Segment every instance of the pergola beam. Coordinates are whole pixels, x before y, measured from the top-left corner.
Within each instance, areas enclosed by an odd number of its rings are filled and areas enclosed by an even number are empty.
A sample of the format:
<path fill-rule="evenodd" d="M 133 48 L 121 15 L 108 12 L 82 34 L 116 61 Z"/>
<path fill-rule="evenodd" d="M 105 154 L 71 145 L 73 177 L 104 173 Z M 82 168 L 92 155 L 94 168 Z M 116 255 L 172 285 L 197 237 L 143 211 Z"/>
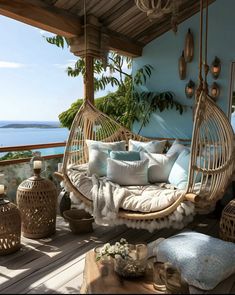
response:
<path fill-rule="evenodd" d="M 67 13 L 63 10 L 54 8 L 47 5 L 41 1 L 37 0 L 32 1 L 30 0 L 0 0 L 0 14 L 39 28 L 43 29 L 56 34 L 61 35 L 68 38 L 81 34 L 82 29 L 81 24 L 79 18 L 69 13 Z"/>
<path fill-rule="evenodd" d="M 79 17 L 75 15 L 58 8 L 48 5 L 44 2 L 40 0 L 0 0 L 0 14 L 25 23 L 65 37 L 68 38 L 74 38 L 72 37 L 82 36 L 83 32 L 83 25 Z M 141 56 L 142 52 L 143 45 L 132 40 L 128 40 L 125 36 L 111 32 L 105 32 L 108 41 L 107 44 L 107 48 L 118 52 L 122 54 L 127 55 L 133 57 Z"/>

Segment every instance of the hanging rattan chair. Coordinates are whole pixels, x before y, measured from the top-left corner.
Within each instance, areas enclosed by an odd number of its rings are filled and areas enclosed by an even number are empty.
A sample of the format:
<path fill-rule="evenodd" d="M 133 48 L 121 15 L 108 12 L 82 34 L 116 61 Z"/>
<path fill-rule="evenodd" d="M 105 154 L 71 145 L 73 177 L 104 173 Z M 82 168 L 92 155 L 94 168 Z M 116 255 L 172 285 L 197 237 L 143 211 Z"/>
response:
<path fill-rule="evenodd" d="M 122 208 L 119 213 L 119 217 L 128 219 L 143 220 L 151 220 L 164 217 L 172 213 L 178 207 L 180 203 L 186 200 L 194 202 L 198 210 L 206 210 L 214 206 L 218 199 L 222 197 L 232 175 L 233 169 L 233 131 L 230 123 L 225 115 L 221 110 L 209 96 L 202 92 L 196 105 L 195 116 L 191 146 L 191 153 L 190 170 L 188 184 L 184 194 L 169 207 L 161 211 L 146 213 L 125 211 Z M 90 139 L 107 142 L 112 142 L 125 140 L 127 145 L 130 138 L 141 141 L 149 141 L 149 139 L 133 133 L 127 129 L 123 127 L 93 106 L 89 101 L 85 101 L 73 121 L 64 156 L 62 169 L 63 179 L 70 191 L 89 207 L 92 208 L 92 201 L 80 192 L 78 190 L 68 175 L 68 170 L 71 166 L 84 164 L 88 162 L 88 149 L 86 143 L 86 139 Z M 201 173 L 201 181 L 196 183 L 197 173 Z"/>
<path fill-rule="evenodd" d="M 188 201 L 195 203 L 196 211 L 206 212 L 216 204 L 217 200 L 222 197 L 233 173 L 234 156 L 233 149 L 233 130 L 227 117 L 211 98 L 207 93 L 206 72 L 205 75 L 204 87 L 202 87 L 202 60 L 201 56 L 202 48 L 202 19 L 203 1 L 201 0 L 200 62 L 200 71 L 199 75 L 200 85 L 200 95 L 198 95 L 195 107 L 192 138 L 191 145 L 191 157 L 189 165 L 189 174 L 187 186 L 176 201 L 165 209 L 159 211 L 146 213 L 133 211 L 128 211 L 121 208 L 119 210 L 118 216 L 120 220 L 145 221 L 161 220 L 171 215 L 183 202 Z M 99 141 L 110 142 L 125 140 L 127 147 L 129 139 L 141 141 L 149 141 L 149 139 L 133 133 L 116 122 L 105 114 L 100 111 L 86 99 L 77 114 L 73 122 L 64 155 L 61 176 L 64 182 L 65 187 L 71 192 L 92 212 L 93 201 L 80 192 L 71 180 L 69 176 L 69 169 L 76 165 L 81 165 L 88 162 L 88 148 L 86 144 L 86 139 L 90 139 Z M 197 177 L 200 172 L 200 182 Z"/>

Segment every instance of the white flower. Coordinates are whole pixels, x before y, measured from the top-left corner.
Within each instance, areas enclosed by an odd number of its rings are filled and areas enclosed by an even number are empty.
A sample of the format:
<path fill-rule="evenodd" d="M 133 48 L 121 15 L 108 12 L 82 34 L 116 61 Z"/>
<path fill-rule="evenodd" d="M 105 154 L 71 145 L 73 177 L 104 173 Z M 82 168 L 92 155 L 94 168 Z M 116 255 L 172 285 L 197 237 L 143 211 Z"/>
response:
<path fill-rule="evenodd" d="M 123 238 L 121 238 L 120 241 L 121 244 L 127 244 L 127 240 Z"/>
<path fill-rule="evenodd" d="M 115 259 L 120 259 L 121 257 L 121 255 L 119 254 L 115 254 Z"/>
<path fill-rule="evenodd" d="M 116 242 L 115 245 L 116 247 L 120 247 L 118 246 L 122 245 L 118 242 Z"/>

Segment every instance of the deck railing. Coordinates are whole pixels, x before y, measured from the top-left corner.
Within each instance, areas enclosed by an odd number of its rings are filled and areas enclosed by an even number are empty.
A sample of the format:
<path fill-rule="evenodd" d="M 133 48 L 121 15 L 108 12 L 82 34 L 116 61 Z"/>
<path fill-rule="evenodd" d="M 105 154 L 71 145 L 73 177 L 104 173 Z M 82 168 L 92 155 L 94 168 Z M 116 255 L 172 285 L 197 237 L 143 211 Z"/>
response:
<path fill-rule="evenodd" d="M 54 142 L 56 143 L 37 144 L 30 145 L 12 146 L 4 147 L 0 147 L 0 156 L 1 154 L 1 153 L 10 152 L 21 151 L 25 151 L 41 149 L 45 149 L 58 147 L 62 147 L 66 145 L 66 142 Z M 28 157 L 24 158 L 14 159 L 4 160 L 0 160 L 0 166 L 15 164 L 21 163 L 28 162 L 30 161 L 31 157 Z M 54 154 L 42 156 L 43 159 L 47 160 L 57 158 L 62 158 L 63 156 L 63 154 L 59 153 L 61 154 Z"/>

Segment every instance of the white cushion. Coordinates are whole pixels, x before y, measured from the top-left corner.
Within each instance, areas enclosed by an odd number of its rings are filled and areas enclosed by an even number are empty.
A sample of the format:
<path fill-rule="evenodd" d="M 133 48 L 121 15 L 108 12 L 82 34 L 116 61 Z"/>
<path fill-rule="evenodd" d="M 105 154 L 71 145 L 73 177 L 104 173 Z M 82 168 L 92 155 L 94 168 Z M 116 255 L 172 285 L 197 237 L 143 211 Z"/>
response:
<path fill-rule="evenodd" d="M 204 290 L 210 290 L 215 288 L 219 283 L 227 278 L 235 272 L 235 244 L 231 242 L 227 242 L 204 234 L 188 231 L 173 236 L 164 240 L 157 245 L 155 253 L 159 262 L 170 262 L 181 272 L 182 276 L 187 282 L 188 284 Z"/>
<path fill-rule="evenodd" d="M 168 185 L 159 184 L 157 185 L 153 185 L 139 186 L 125 186 L 128 192 L 123 200 L 120 205 L 123 209 L 127 210 L 143 212 L 147 213 L 150 212 L 154 212 L 162 210 L 168 207 L 176 201 L 180 197 L 183 192 L 182 190 L 176 190 Z"/>
<path fill-rule="evenodd" d="M 148 160 L 138 161 L 124 161 L 116 160 L 109 158 L 107 160 L 107 176 L 108 180 L 109 180 L 120 185 L 146 185 L 148 182 Z"/>
<path fill-rule="evenodd" d="M 133 140 L 129 140 L 129 151 L 141 151 L 153 153 L 163 153 L 165 146 L 167 141 L 165 140 L 159 141 L 157 140 L 146 142 L 137 141 Z"/>
<path fill-rule="evenodd" d="M 108 149 L 114 151 L 125 151 L 126 149 L 126 145 L 125 147 L 126 142 L 125 141 L 111 142 L 106 142 L 91 140 L 86 140 L 86 143 L 89 149 L 91 148 L 102 149 Z"/>
<path fill-rule="evenodd" d="M 177 153 L 178 155 L 185 149 L 189 150 L 190 152 L 190 148 L 180 143 L 179 140 L 176 139 L 173 143 L 169 149 L 166 154 L 167 156 Z"/>
<path fill-rule="evenodd" d="M 150 183 L 163 182 L 167 182 L 168 180 L 169 174 L 175 161 L 177 157 L 177 154 L 172 154 L 168 156 L 164 154 L 160 154 L 150 153 L 141 152 L 140 155 L 141 155 L 141 159 L 148 159 L 149 161 L 148 174 L 148 179 Z"/>

